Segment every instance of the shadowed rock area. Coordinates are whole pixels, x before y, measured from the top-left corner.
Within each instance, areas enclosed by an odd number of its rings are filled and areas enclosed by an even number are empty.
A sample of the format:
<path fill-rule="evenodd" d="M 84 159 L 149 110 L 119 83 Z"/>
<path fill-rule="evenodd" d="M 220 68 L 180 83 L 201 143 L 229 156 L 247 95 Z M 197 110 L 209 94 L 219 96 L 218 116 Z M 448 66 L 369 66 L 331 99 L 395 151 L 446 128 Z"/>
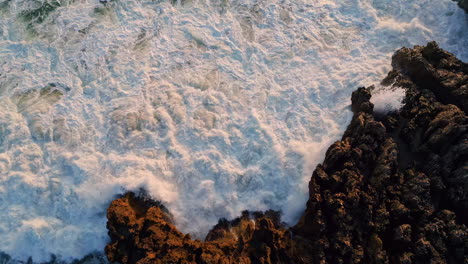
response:
<path fill-rule="evenodd" d="M 468 13 L 468 0 L 453 0 L 459 3 L 457 4 Z"/>
<path fill-rule="evenodd" d="M 468 263 L 468 130 L 468 65 L 438 47 L 434 41 L 425 46 L 417 46 L 411 49 L 403 48 L 397 51 L 392 59 L 393 69 L 382 83 L 389 87 L 403 87 L 407 90 L 403 108 L 398 113 L 374 113 L 370 100 L 372 88 L 360 88 L 352 94 L 353 119 L 341 139 L 328 148 L 324 162 L 315 168 L 309 184 L 309 199 L 304 213 L 297 225 L 289 228 L 282 224 L 279 212 L 243 212 L 242 216 L 232 221 L 222 219 L 209 233 L 204 241 L 194 240 L 178 231 L 172 223 L 170 213 L 160 204 L 143 195 L 128 193 L 112 202 L 108 209 L 108 227 L 111 241 L 106 248 L 108 260 L 123 263 L 340 263 Z"/>

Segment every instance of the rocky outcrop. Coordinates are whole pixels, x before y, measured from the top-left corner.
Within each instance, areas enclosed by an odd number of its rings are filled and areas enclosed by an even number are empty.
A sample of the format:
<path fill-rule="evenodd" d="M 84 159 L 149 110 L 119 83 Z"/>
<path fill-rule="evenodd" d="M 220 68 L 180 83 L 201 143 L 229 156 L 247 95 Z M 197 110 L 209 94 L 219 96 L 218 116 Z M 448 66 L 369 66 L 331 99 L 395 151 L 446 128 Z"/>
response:
<path fill-rule="evenodd" d="M 109 260 L 124 263 L 468 263 L 468 139 L 467 96 L 468 66 L 440 48 L 433 42 L 424 47 L 404 48 L 395 53 L 392 63 L 394 70 L 383 80 L 383 85 L 404 87 L 407 91 L 403 108 L 397 113 L 375 114 L 370 100 L 372 88 L 360 88 L 352 94 L 353 119 L 341 139 L 328 149 L 324 162 L 316 167 L 309 184 L 309 197 L 306 209 L 298 224 L 289 228 L 282 224 L 278 212 L 253 213 L 244 212 L 241 217 L 232 221 L 222 220 L 211 230 L 203 242 L 181 233 L 172 224 L 169 212 L 161 205 L 143 196 L 130 193 L 112 202 L 108 210 L 108 227 L 111 241 L 105 249 Z"/>
<path fill-rule="evenodd" d="M 425 47 L 403 48 L 396 52 L 392 60 L 393 69 L 383 83 L 407 88 L 405 104 L 399 113 L 391 113 L 376 120 L 369 105 L 370 90 L 361 88 L 352 95 L 354 117 L 342 139 L 331 146 L 327 153 L 323 165 L 319 165 L 313 174 L 309 186 L 309 199 L 305 213 L 295 229 L 296 233 L 305 236 L 312 244 L 318 263 L 463 263 L 468 261 L 467 205 L 468 191 L 468 120 L 466 114 L 468 73 L 466 64 L 458 60 L 451 54 L 439 49 L 434 41 Z"/>
<path fill-rule="evenodd" d="M 144 195 L 136 195 L 132 193 L 128 193 L 122 197 L 113 201 L 108 210 L 108 228 L 112 242 L 107 245 L 105 250 L 109 260 L 113 262 L 128 263 L 233 263 L 287 263 L 288 257 L 284 241 L 288 241 L 289 232 L 280 222 L 279 213 L 273 211 L 250 213 L 245 211 L 240 218 L 230 221 L 223 219 L 210 231 L 204 242 L 191 239 L 190 235 L 179 232 L 173 224 L 169 212 L 160 204 L 149 199 Z"/>
<path fill-rule="evenodd" d="M 447 104 L 453 104 L 457 106 L 466 113 L 468 113 L 468 65 L 457 59 L 451 54 L 439 48 L 435 42 L 429 42 L 425 47 L 421 46 L 417 46 L 412 49 L 407 48 L 403 48 L 397 51 L 393 57 L 392 64 L 394 71 L 401 73 L 409 78 L 417 87 L 421 87 L 420 91 L 425 89 L 432 92 L 436 96 L 432 101 Z"/>
<path fill-rule="evenodd" d="M 406 150 L 405 157 L 406 162 L 415 162 L 414 167 L 427 175 L 431 178 L 431 192 L 433 203 L 438 207 L 454 210 L 463 224 L 468 224 L 468 120 L 467 115 L 468 93 L 468 64 L 462 62 L 449 53 L 438 48 L 436 42 L 431 42 L 425 47 L 415 47 L 411 53 L 405 48 L 398 51 L 393 58 L 393 66 L 401 72 L 414 72 L 411 64 L 401 63 L 400 59 L 411 56 L 415 60 L 419 60 L 433 68 L 435 84 L 431 85 L 417 80 L 412 74 L 404 75 L 394 71 L 389 74 L 388 80 L 393 78 L 396 85 L 408 88 L 406 102 L 400 113 L 401 122 L 397 137 L 403 141 L 401 148 Z"/>

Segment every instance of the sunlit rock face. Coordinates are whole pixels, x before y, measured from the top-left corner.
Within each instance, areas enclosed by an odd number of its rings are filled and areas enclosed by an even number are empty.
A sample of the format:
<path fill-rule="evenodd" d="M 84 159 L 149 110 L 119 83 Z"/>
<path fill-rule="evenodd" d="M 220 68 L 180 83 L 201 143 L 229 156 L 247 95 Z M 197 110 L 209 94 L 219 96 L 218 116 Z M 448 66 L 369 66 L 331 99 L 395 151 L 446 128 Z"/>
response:
<path fill-rule="evenodd" d="M 288 261 L 287 251 L 284 247 L 288 245 L 288 238 L 291 234 L 280 221 L 279 212 L 269 211 L 264 214 L 259 212 L 251 213 L 244 211 L 242 216 L 232 221 L 222 219 L 208 234 L 205 242 L 198 240 L 192 240 L 190 235 L 181 233 L 172 223 L 172 215 L 159 203 L 153 202 L 144 196 L 137 196 L 133 193 L 128 193 L 122 197 L 113 201 L 108 210 L 108 222 L 109 234 L 112 240 L 106 247 L 107 256 L 110 261 L 122 263 L 267 263 L 278 263 Z"/>
<path fill-rule="evenodd" d="M 390 69 L 390 55 L 397 49 L 436 40 L 445 49 L 466 60 L 468 56 L 466 15 L 453 0 L 386 1 L 274 0 L 268 1 L 242 0 L 133 0 L 109 1 L 87 0 L 0 0 L 0 209 L 0 250 L 21 261 L 43 262 L 55 255 L 56 259 L 70 261 L 95 251 L 103 253 L 108 237 L 105 227 L 107 206 L 117 195 L 144 187 L 154 199 L 163 201 L 174 217 L 174 224 L 184 232 L 202 240 L 219 218 L 235 219 L 243 210 L 282 210 L 284 222 L 293 225 L 302 214 L 308 197 L 307 183 L 316 164 L 323 159 L 326 148 L 341 136 L 352 117 L 348 99 L 355 87 L 378 84 Z M 390 110 L 402 103 L 395 99 Z"/>
<path fill-rule="evenodd" d="M 244 212 L 241 217 L 231 221 L 223 219 L 209 232 L 204 243 L 180 232 L 172 223 L 169 212 L 160 204 L 131 193 L 113 201 L 108 209 L 108 225 L 111 241 L 106 248 L 108 259 L 122 263 L 463 263 L 468 262 L 468 181 L 468 162 L 466 158 L 468 146 L 468 117 L 462 109 L 467 103 L 468 65 L 431 42 L 426 45 L 399 49 L 391 59 L 394 68 L 381 84 L 388 89 L 404 89 L 406 93 L 401 110 L 375 115 L 371 101 L 373 88 L 360 88 L 351 95 L 353 117 L 341 140 L 329 146 L 323 163 L 317 166 L 309 181 L 309 197 L 306 209 L 298 223 L 289 229 L 281 222 L 279 212 L 252 213 Z"/>

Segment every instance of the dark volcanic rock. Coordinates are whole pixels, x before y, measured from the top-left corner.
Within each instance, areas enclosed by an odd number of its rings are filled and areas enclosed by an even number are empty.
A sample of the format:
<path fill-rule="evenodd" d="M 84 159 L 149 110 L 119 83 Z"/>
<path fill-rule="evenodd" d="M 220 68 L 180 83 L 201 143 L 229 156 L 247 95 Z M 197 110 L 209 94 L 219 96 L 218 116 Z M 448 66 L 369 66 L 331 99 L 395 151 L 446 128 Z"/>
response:
<path fill-rule="evenodd" d="M 439 48 L 436 42 L 431 42 L 424 46 L 417 46 L 412 49 L 406 48 L 402 48 L 395 53 L 392 59 L 392 64 L 393 68 L 406 76 L 419 87 L 423 89 L 427 89 L 434 93 L 437 97 L 437 101 L 446 104 L 453 104 L 457 106 L 468 114 L 468 65 L 459 60 L 449 53 Z"/>
<path fill-rule="evenodd" d="M 406 88 L 407 92 L 403 108 L 398 112 L 375 118 L 371 101 L 371 89 L 360 88 L 352 94 L 353 118 L 342 138 L 328 149 L 324 162 L 316 167 L 309 184 L 309 198 L 305 212 L 297 225 L 288 229 L 282 224 L 278 212 L 254 213 L 244 212 L 240 218 L 230 221 L 223 219 L 207 234 L 205 242 L 194 240 L 178 231 L 171 223 L 170 215 L 162 206 L 147 199 L 128 194 L 112 202 L 108 210 L 108 227 L 111 241 L 105 249 L 109 260 L 126 263 L 354 263 L 468 263 L 468 167 L 467 64 L 460 61 L 451 54 L 439 49 L 435 42 L 424 47 L 404 48 L 395 53 L 392 64 L 395 68 L 382 83 Z"/>
<path fill-rule="evenodd" d="M 466 230 L 468 206 L 468 135 L 467 130 L 468 120 L 465 112 L 468 101 L 466 90 L 468 77 L 467 64 L 458 60 L 451 54 L 439 49 L 436 43 L 432 42 L 425 47 L 404 48 L 396 52 L 392 62 L 394 69 L 383 82 L 407 88 L 404 107 L 398 115 L 388 115 L 383 123 L 375 121 L 367 101 L 369 91 L 360 87 L 352 96 L 353 106 L 354 116 L 342 139 L 331 146 L 322 165 L 317 166 L 309 184 L 309 199 L 305 213 L 295 228 L 295 233 L 306 237 L 312 244 L 318 262 L 329 263 L 462 263 L 468 262 L 468 234 Z M 393 124 L 386 127 L 382 123 Z M 456 239 L 449 234 L 457 234 Z"/>
<path fill-rule="evenodd" d="M 468 65 L 456 59 L 453 55 L 438 48 L 436 43 L 432 42 L 426 47 L 415 47 L 412 52 L 407 53 L 407 49 L 401 49 L 393 56 L 393 63 L 400 66 L 402 70 L 410 68 L 396 61 L 403 60 L 418 60 L 430 62 L 433 68 L 438 70 L 433 72 L 436 85 L 413 85 L 410 80 L 417 79 L 413 76 L 401 74 L 394 77 L 395 85 L 408 88 L 405 104 L 400 113 L 401 117 L 404 121 L 400 129 L 399 137 L 405 142 L 404 147 L 409 151 L 405 154 L 407 161 L 413 161 L 417 169 L 431 177 L 431 192 L 433 203 L 437 207 L 455 210 L 460 221 L 464 224 L 468 224 L 468 122 L 467 114 L 468 98 Z M 439 80 L 443 74 L 447 77 L 443 82 Z M 407 59 L 402 54 L 413 58 Z M 417 52 L 426 54 L 421 56 Z M 449 103 L 444 105 L 443 100 Z M 443 59 L 444 63 L 440 63 Z"/>

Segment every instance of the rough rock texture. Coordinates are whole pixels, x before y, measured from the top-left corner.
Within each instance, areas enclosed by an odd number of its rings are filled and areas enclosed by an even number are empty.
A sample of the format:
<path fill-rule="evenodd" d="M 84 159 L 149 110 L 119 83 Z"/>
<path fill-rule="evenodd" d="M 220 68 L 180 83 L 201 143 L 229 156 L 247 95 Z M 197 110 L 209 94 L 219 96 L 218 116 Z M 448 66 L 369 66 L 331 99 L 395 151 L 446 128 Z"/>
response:
<path fill-rule="evenodd" d="M 435 42 L 430 42 L 426 47 L 418 46 L 412 49 L 403 48 L 395 53 L 392 60 L 392 65 L 395 70 L 404 74 L 417 86 L 431 91 L 437 97 L 432 100 L 446 104 L 453 104 L 457 106 L 466 113 L 468 113 L 468 65 L 457 59 L 451 54 L 439 48 Z"/>
<path fill-rule="evenodd" d="M 279 213 L 272 211 L 252 213 L 244 212 L 240 218 L 230 221 L 223 219 L 209 232 L 205 242 L 190 239 L 190 235 L 180 233 L 171 222 L 171 216 L 161 205 L 143 196 L 136 196 L 132 193 L 128 193 L 122 197 L 113 201 L 108 210 L 108 228 L 112 242 L 107 245 L 105 250 L 109 260 L 124 263 L 235 263 L 286 263 L 289 259 L 283 243 L 290 234 L 288 230 L 280 223 Z"/>
<path fill-rule="evenodd" d="M 297 225 L 288 229 L 283 225 L 277 212 L 254 213 L 244 212 L 240 218 L 230 221 L 223 219 L 207 234 L 205 242 L 194 240 L 178 231 L 171 223 L 171 216 L 161 205 L 141 196 L 136 196 L 130 193 L 113 201 L 108 210 L 108 230 L 112 240 L 105 249 L 109 260 L 125 263 L 412 263 L 468 263 L 468 142 L 468 91 L 468 66 L 431 42 L 426 47 L 403 48 L 396 52 L 392 62 L 394 69 L 382 83 L 390 87 L 399 86 L 407 89 L 404 107 L 398 113 L 374 114 L 370 100 L 372 88 L 360 88 L 352 94 L 352 109 L 355 115 L 340 141 L 336 142 L 328 149 L 324 162 L 315 169 L 309 184 L 309 198 L 305 212 Z"/>

